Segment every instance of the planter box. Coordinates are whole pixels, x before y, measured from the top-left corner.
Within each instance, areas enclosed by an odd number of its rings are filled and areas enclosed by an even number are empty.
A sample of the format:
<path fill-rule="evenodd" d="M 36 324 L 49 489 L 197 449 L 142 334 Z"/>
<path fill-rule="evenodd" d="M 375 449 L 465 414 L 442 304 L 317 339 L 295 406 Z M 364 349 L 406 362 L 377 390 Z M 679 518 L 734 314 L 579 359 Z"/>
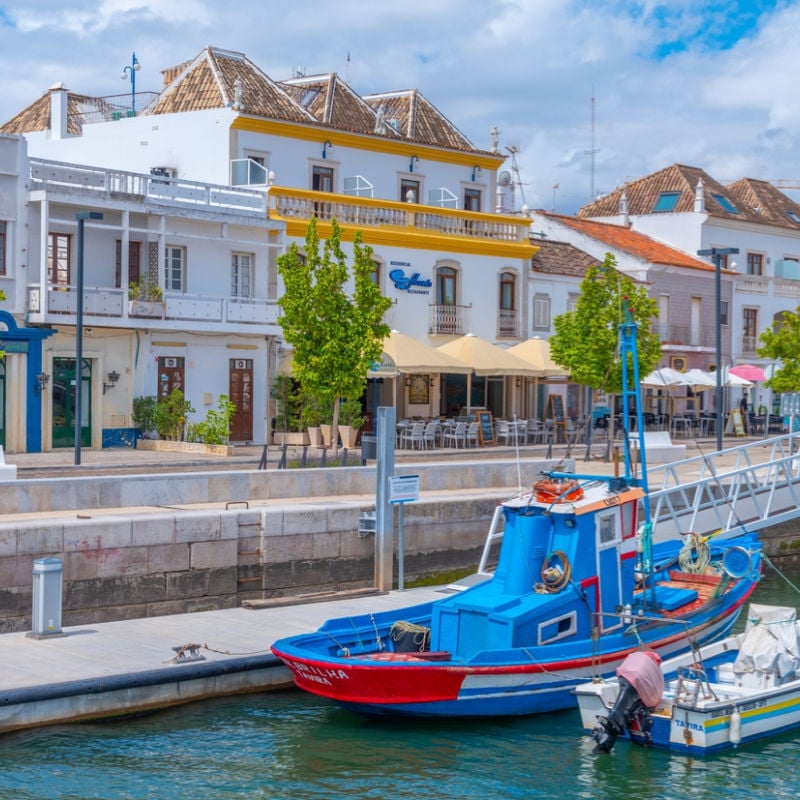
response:
<path fill-rule="evenodd" d="M 136 300 L 129 301 L 129 316 L 134 317 L 163 318 L 164 314 L 164 302 Z"/>
<path fill-rule="evenodd" d="M 140 439 L 137 443 L 137 449 L 143 450 L 169 452 L 178 452 L 202 454 L 222 456 L 230 456 L 234 454 L 235 448 L 229 445 L 212 445 L 201 443 L 193 443 L 165 440 L 160 440 Z"/>
<path fill-rule="evenodd" d="M 279 432 L 275 431 L 273 434 L 273 444 L 281 446 L 285 443 L 290 446 L 308 446 L 310 443 L 310 439 L 307 432 Z"/>

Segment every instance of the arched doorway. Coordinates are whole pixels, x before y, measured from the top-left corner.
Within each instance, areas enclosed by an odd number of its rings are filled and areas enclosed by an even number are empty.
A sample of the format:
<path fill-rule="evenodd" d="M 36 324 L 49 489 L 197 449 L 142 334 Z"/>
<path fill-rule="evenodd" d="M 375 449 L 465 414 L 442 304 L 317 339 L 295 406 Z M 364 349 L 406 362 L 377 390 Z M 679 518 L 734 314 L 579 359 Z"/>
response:
<path fill-rule="evenodd" d="M 53 374 L 51 384 L 52 418 L 52 448 L 75 446 L 75 384 L 76 374 L 74 358 L 53 357 Z M 90 359 L 82 359 L 82 371 L 80 442 L 81 446 L 91 446 L 91 408 L 92 368 Z"/>

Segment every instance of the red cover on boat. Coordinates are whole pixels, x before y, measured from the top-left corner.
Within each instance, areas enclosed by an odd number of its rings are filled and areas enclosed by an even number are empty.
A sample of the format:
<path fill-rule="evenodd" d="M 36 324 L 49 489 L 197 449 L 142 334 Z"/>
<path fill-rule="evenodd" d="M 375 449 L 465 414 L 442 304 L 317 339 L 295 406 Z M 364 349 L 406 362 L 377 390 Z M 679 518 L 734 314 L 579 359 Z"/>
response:
<path fill-rule="evenodd" d="M 634 687 L 642 701 L 649 708 L 655 707 L 661 699 L 664 689 L 664 679 L 660 665 L 662 658 L 654 651 L 647 650 L 645 651 L 637 651 L 628 655 L 617 670 L 617 675 L 624 678 Z"/>

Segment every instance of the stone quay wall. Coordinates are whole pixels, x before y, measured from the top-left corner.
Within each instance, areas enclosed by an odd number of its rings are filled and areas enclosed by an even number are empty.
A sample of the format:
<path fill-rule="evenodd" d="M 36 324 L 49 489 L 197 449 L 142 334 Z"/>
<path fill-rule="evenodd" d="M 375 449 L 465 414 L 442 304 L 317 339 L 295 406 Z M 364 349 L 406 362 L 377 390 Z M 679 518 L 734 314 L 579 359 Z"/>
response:
<path fill-rule="evenodd" d="M 0 495 L 0 632 L 31 630 L 34 561 L 43 557 L 62 559 L 62 625 L 66 626 L 239 606 L 244 601 L 370 587 L 374 585 L 375 536 L 358 536 L 360 514 L 375 507 L 375 466 L 296 470 L 181 473 L 26 480 L 5 484 Z M 477 565 L 496 504 L 517 491 L 518 463 L 482 460 L 464 463 L 403 464 L 396 474 L 419 474 L 420 500 L 404 505 L 405 579 Z M 552 467 L 554 462 L 528 460 L 521 465 L 528 486 L 540 470 Z"/>

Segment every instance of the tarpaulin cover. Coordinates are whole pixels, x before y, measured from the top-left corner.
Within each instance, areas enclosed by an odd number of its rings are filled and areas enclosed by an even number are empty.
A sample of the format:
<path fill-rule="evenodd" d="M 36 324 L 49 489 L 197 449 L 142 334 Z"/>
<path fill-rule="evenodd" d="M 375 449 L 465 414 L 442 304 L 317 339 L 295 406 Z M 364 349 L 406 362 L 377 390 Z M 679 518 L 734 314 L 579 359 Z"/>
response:
<path fill-rule="evenodd" d="M 664 689 L 664 680 L 661 668 L 661 657 L 653 651 L 647 650 L 633 652 L 625 659 L 617 670 L 617 675 L 627 680 L 634 688 L 645 705 L 649 708 L 655 707 L 662 698 Z"/>

